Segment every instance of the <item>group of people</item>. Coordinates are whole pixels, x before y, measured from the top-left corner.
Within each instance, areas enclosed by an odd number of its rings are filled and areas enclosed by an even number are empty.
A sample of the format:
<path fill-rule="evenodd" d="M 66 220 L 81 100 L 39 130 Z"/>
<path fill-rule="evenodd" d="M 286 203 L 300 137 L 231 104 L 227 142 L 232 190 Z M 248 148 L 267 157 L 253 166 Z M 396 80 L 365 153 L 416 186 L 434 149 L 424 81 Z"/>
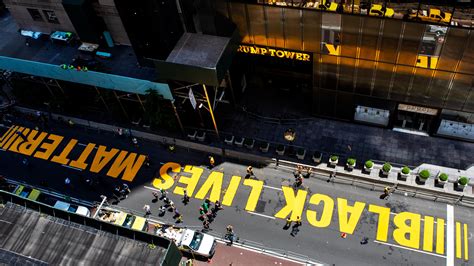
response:
<path fill-rule="evenodd" d="M 160 189 L 158 194 L 158 192 L 153 190 L 152 194 L 154 198 L 151 202 L 157 202 L 158 200 L 163 201 L 163 205 L 160 206 L 158 210 L 158 216 L 163 217 L 166 213 L 167 210 L 173 213 L 173 219 L 175 219 L 175 223 L 182 223 L 183 221 L 183 216 L 178 210 L 175 205 L 175 204 L 168 196 L 168 192 L 164 189 Z M 185 196 L 187 197 L 186 193 L 185 191 Z M 189 198 L 188 196 L 188 200 L 189 202 Z M 184 198 L 183 201 L 184 203 Z"/>
<path fill-rule="evenodd" d="M 123 183 L 124 184 L 115 186 L 113 193 L 113 196 L 117 202 L 119 202 L 124 199 L 127 198 L 131 191 L 128 185 L 129 184 Z"/>
<path fill-rule="evenodd" d="M 221 204 L 218 199 L 214 204 L 214 206 L 210 206 L 213 205 L 209 199 L 205 199 L 205 200 L 201 205 L 199 209 L 199 218 L 203 223 L 203 231 L 206 231 L 210 229 L 210 224 L 213 222 L 217 215 L 218 211 L 223 209 L 222 204 Z"/>
<path fill-rule="evenodd" d="M 308 167 L 306 168 L 298 164 L 294 173 L 295 180 L 293 185 L 297 188 L 302 186 L 303 182 L 303 178 L 308 178 L 311 176 L 312 172 L 312 168 Z"/>

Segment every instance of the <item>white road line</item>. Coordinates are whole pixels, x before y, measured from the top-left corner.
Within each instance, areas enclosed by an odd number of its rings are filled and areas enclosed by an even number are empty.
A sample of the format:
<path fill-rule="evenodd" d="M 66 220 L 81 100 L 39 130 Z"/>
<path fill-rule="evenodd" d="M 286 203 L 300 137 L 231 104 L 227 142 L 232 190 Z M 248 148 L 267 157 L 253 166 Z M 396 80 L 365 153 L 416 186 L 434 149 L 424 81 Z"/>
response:
<path fill-rule="evenodd" d="M 275 190 L 282 191 L 282 189 L 280 188 L 273 187 L 271 186 L 263 185 L 263 187 Z"/>
<path fill-rule="evenodd" d="M 447 253 L 446 261 L 446 265 L 449 266 L 453 266 L 454 264 L 454 207 L 451 205 L 447 204 L 447 221 L 446 242 L 446 255 Z"/>
<path fill-rule="evenodd" d="M 249 211 L 247 211 L 248 213 L 253 214 L 259 216 L 266 217 L 264 218 L 276 219 L 275 217 L 262 214 Z"/>
<path fill-rule="evenodd" d="M 8 221 L 2 220 L 0 220 L 0 222 L 8 223 L 9 224 L 13 224 L 13 223 Z"/>
<path fill-rule="evenodd" d="M 158 192 L 161 190 L 152 187 L 144 186 L 144 188 L 151 190 L 153 190 Z"/>
<path fill-rule="evenodd" d="M 79 171 L 82 171 L 82 169 L 70 166 L 66 165 L 61 165 L 64 167 L 72 169 Z"/>
<path fill-rule="evenodd" d="M 5 150 L 4 149 L 0 149 L 0 150 L 5 152 Z"/>
<path fill-rule="evenodd" d="M 87 144 L 79 143 L 77 145 L 81 146 L 85 146 L 83 147 L 87 146 Z M 94 149 L 97 149 L 97 146 L 95 146 Z"/>
<path fill-rule="evenodd" d="M 390 246 L 397 247 L 399 248 L 408 250 L 425 254 L 439 257 L 446 258 L 446 256 L 434 253 L 432 253 L 420 250 L 415 249 L 402 246 L 385 242 L 377 241 L 379 240 L 374 240 L 375 243 L 377 243 Z"/>

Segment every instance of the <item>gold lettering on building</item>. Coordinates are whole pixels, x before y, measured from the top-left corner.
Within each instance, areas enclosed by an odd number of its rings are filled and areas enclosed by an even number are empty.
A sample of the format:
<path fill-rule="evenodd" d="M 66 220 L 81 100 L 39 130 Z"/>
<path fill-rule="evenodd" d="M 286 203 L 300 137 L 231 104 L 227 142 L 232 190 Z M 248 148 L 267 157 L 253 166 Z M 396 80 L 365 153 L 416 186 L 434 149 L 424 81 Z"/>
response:
<path fill-rule="evenodd" d="M 304 53 L 279 49 L 268 48 L 253 46 L 243 45 L 239 45 L 238 52 L 249 54 L 255 54 L 268 56 L 282 58 L 297 60 L 302 61 L 311 61 L 311 55 L 307 53 Z"/>

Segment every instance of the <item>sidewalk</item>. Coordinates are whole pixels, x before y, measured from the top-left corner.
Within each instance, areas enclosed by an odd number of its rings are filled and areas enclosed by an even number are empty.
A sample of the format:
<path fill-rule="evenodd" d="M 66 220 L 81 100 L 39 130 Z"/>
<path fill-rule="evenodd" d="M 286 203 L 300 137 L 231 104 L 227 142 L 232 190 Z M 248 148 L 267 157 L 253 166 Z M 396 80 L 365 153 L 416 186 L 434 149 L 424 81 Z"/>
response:
<path fill-rule="evenodd" d="M 360 162 L 370 159 L 389 162 L 411 166 L 415 166 L 425 163 L 460 169 L 465 169 L 474 163 L 471 156 L 474 152 L 474 143 L 435 137 L 429 137 L 403 133 L 384 128 L 312 117 L 298 120 L 285 120 L 284 124 L 255 117 L 253 114 L 237 110 L 230 116 L 226 117 L 220 125 L 220 130 L 224 132 L 231 132 L 234 136 L 244 137 L 267 141 L 271 143 L 288 144 L 283 137 L 284 131 L 292 127 L 296 132 L 295 146 L 304 147 L 307 151 L 306 157 L 310 157 L 314 151 L 323 152 L 325 161 L 330 154 L 335 154 L 346 158 L 350 156 L 355 158 Z"/>
<path fill-rule="evenodd" d="M 214 257 L 208 262 L 195 260 L 193 265 L 200 266 L 210 265 L 223 266 L 231 266 L 266 265 L 278 265 L 293 266 L 304 265 L 304 264 L 264 254 L 245 248 L 233 246 L 227 246 L 226 244 L 218 243 Z"/>

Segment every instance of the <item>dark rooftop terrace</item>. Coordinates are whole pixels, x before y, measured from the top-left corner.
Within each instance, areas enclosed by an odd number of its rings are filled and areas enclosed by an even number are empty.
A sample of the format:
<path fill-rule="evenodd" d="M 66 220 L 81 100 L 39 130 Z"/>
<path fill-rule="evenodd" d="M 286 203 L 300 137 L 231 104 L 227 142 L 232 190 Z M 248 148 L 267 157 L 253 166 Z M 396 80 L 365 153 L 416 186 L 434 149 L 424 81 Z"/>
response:
<path fill-rule="evenodd" d="M 30 46 L 26 46 L 25 42 L 27 37 L 22 36 L 16 23 L 8 12 L 4 12 L 0 17 L 0 56 L 5 56 L 55 65 L 70 64 L 75 57 L 84 53 L 78 50 L 80 43 L 66 45 L 50 41 L 48 37 L 30 41 Z M 99 51 L 107 52 L 112 54 L 111 59 L 100 59 L 96 57 L 95 59 L 101 63 L 102 67 L 96 71 L 122 76 L 151 81 L 156 80 L 156 72 L 153 68 L 145 67 L 138 67 L 137 60 L 132 47 L 120 45 L 112 48 L 104 47 L 99 47 Z"/>

